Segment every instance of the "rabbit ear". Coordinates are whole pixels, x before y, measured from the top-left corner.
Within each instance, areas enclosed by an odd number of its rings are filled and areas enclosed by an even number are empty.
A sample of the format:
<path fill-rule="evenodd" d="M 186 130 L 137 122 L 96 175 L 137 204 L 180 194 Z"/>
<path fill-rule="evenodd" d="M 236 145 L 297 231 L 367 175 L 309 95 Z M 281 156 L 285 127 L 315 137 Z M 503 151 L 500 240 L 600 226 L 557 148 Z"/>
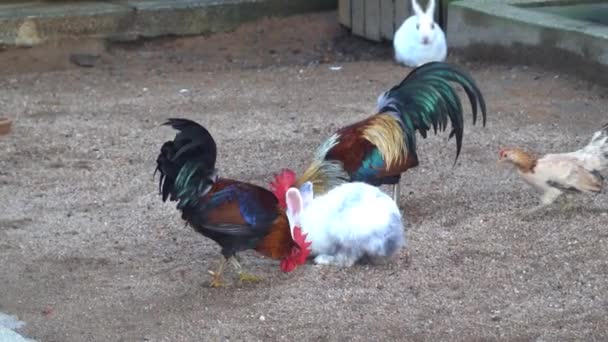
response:
<path fill-rule="evenodd" d="M 411 2 L 412 4 L 412 8 L 417 16 L 421 16 L 424 15 L 424 11 L 421 8 L 419 4 L 418 4 L 416 0 L 412 0 Z"/>
<path fill-rule="evenodd" d="M 312 182 L 308 181 L 307 181 L 300 186 L 300 191 L 303 202 L 303 208 L 305 208 L 312 202 L 314 195 L 313 186 Z"/>
<path fill-rule="evenodd" d="M 286 193 L 286 202 L 287 208 L 286 212 L 290 225 L 290 229 L 293 239 L 293 228 L 300 225 L 300 214 L 303 208 L 303 201 L 300 192 L 297 188 L 289 188 Z"/>
<path fill-rule="evenodd" d="M 425 13 L 432 18 L 434 17 L 435 7 L 435 1 L 433 0 L 429 0 L 427 6 L 426 12 Z"/>

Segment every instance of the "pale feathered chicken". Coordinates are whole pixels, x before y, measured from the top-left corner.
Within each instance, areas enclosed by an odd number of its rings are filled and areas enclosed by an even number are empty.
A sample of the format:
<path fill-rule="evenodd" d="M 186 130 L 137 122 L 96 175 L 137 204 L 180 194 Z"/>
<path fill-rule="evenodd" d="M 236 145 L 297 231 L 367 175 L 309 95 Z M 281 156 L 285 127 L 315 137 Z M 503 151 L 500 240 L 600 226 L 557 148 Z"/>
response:
<path fill-rule="evenodd" d="M 551 204 L 563 194 L 580 193 L 598 193 L 602 191 L 604 178 L 601 173 L 608 168 L 608 123 L 595 133 L 590 142 L 583 148 L 573 152 L 563 153 L 547 154 L 539 158 L 530 153 L 518 148 L 505 148 L 500 151 L 499 161 L 513 164 L 518 173 L 526 182 L 542 192 L 540 204 L 529 212 L 533 212 Z"/>

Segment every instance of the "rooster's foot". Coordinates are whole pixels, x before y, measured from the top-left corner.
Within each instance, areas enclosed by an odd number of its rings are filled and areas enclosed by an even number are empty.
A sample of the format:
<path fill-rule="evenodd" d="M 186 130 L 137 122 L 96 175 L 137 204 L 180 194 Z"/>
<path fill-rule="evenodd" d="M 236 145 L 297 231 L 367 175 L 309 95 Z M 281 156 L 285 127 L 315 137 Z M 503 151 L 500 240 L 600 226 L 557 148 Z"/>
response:
<path fill-rule="evenodd" d="M 213 278 L 209 285 L 212 287 L 217 288 L 225 287 L 226 285 L 222 278 L 221 274 L 217 274 L 217 273 L 213 271 L 209 271 L 209 272 L 213 277 Z"/>
<path fill-rule="evenodd" d="M 258 282 L 262 280 L 260 277 L 244 272 L 242 267 L 239 262 L 235 255 L 230 260 L 239 275 L 239 280 L 242 282 Z"/>
<path fill-rule="evenodd" d="M 242 282 L 251 282 L 251 283 L 255 282 L 259 282 L 263 279 L 260 277 L 252 274 L 244 273 L 244 272 L 239 274 L 239 280 Z"/>
<path fill-rule="evenodd" d="M 226 285 L 225 284 L 222 279 L 222 276 L 226 262 L 227 261 L 225 257 L 222 257 L 217 271 L 211 271 L 210 269 L 209 273 L 213 276 L 212 282 L 211 280 L 210 286 L 214 287 L 215 288 L 223 287 Z"/>

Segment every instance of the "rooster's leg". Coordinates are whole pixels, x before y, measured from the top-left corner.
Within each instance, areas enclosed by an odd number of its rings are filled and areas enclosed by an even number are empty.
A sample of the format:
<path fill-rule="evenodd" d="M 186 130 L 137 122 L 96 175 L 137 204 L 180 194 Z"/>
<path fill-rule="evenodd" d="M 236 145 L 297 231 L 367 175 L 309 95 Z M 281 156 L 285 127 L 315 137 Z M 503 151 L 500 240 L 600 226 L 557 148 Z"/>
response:
<path fill-rule="evenodd" d="M 222 275 L 224 270 L 227 259 L 223 256 L 222 255 L 221 260 L 217 271 L 209 271 L 213 276 L 213 278 L 210 284 L 213 287 L 222 287 L 225 285 L 222 279 Z"/>
<path fill-rule="evenodd" d="M 245 273 L 242 268 L 238 260 L 234 255 L 231 259 L 231 262 L 234 267 L 239 275 L 239 278 L 241 282 L 257 282 L 262 280 L 261 278 L 252 274 Z"/>

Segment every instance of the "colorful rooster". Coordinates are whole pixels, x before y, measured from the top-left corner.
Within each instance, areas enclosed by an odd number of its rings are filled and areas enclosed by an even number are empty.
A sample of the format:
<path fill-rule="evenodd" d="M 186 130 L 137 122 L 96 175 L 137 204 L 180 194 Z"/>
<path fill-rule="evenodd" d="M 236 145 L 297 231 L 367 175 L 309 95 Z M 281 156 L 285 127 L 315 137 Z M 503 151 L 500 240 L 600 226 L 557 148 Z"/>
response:
<path fill-rule="evenodd" d="M 314 194 L 323 194 L 343 182 L 352 181 L 359 181 L 378 186 L 384 184 L 393 184 L 393 198 L 397 201 L 399 197 L 399 184 L 402 173 L 418 165 L 419 161 L 416 152 L 416 130 L 425 138 L 428 131 L 432 129 L 436 134 L 438 129 L 445 130 L 450 120 L 452 129 L 449 137 L 456 136 L 456 160 L 461 152 L 463 133 L 463 110 L 460 98 L 450 82 L 460 84 L 470 100 L 474 125 L 480 106 L 484 127 L 486 122 L 486 106 L 482 94 L 472 78 L 468 74 L 449 64 L 441 62 L 431 62 L 414 69 L 402 82 L 382 94 L 378 99 L 377 114 L 341 129 L 322 144 L 317 151 L 313 161 L 297 180 L 295 185 L 299 186 L 309 180 L 314 184 Z"/>
<path fill-rule="evenodd" d="M 222 274 L 226 263 L 229 259 L 238 273 L 241 281 L 255 281 L 259 278 L 244 272 L 236 257 L 236 253 L 248 249 L 254 249 L 258 252 L 273 259 L 281 259 L 281 267 L 285 272 L 290 271 L 306 260 L 309 251 L 300 249 L 300 245 L 304 246 L 305 237 L 294 231 L 295 242 L 284 210 L 273 193 L 259 186 L 230 179 L 218 178 L 215 167 L 216 155 L 216 144 L 207 129 L 192 121 L 185 119 L 169 119 L 165 124 L 179 131 L 173 140 L 164 143 L 158 156 L 156 171 L 160 171 L 159 191 L 163 200 L 177 201 L 177 209 L 181 210 L 183 219 L 198 232 L 218 243 L 221 247 L 222 258 L 218 270 L 213 273 L 212 287 L 223 286 Z M 291 182 L 296 178 L 292 175 Z"/>

